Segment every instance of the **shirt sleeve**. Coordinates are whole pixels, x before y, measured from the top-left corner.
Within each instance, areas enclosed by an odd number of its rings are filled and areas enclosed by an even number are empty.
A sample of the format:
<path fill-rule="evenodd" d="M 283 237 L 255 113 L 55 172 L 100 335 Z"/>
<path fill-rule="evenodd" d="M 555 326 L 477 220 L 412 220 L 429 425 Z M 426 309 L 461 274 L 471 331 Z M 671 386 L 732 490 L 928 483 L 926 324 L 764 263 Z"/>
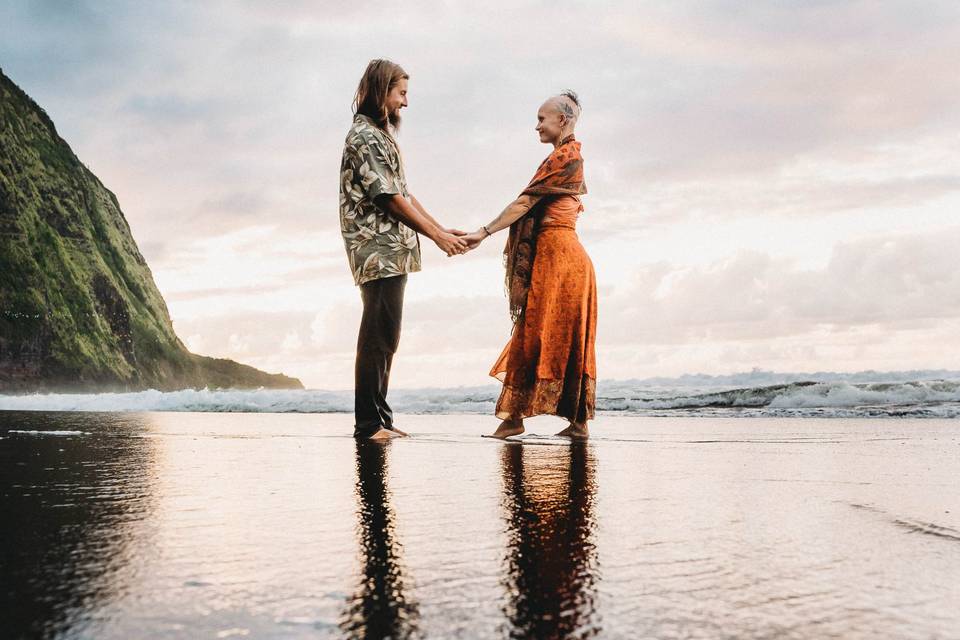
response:
<path fill-rule="evenodd" d="M 346 154 L 346 160 L 353 171 L 355 184 L 371 202 L 381 195 L 401 194 L 398 177 L 391 167 L 387 156 L 387 152 L 382 143 L 372 136 L 364 136 L 361 143 L 351 149 L 351 153 Z"/>

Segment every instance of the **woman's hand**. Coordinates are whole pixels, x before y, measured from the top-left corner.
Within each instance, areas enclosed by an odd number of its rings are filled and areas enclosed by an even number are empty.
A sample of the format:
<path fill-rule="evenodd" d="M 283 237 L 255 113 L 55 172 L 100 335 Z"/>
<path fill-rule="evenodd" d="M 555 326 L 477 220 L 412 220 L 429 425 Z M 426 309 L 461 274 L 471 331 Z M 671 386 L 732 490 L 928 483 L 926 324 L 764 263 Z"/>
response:
<path fill-rule="evenodd" d="M 477 231 L 460 236 L 462 240 L 466 241 L 468 250 L 475 249 L 488 235 L 482 230 Z"/>

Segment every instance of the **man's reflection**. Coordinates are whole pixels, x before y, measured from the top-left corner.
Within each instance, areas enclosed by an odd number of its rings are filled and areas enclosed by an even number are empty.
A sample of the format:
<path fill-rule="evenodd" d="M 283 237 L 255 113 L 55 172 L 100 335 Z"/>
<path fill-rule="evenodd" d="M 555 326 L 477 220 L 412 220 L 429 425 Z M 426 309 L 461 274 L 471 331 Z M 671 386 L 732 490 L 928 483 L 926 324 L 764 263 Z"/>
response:
<path fill-rule="evenodd" d="M 590 637 L 599 633 L 600 627 L 595 610 L 597 570 L 596 550 L 591 538 L 594 530 L 593 507 L 595 492 L 593 456 L 588 443 L 574 443 L 569 447 L 507 445 L 502 451 L 503 499 L 508 528 L 508 547 L 505 584 L 508 596 L 504 612 L 510 624 L 509 635 L 515 638 L 541 638 Z"/>
<path fill-rule="evenodd" d="M 395 539 L 395 518 L 389 504 L 390 493 L 386 485 L 388 444 L 366 440 L 357 440 L 356 453 L 358 524 L 357 530 L 362 573 L 358 587 L 349 601 L 340 627 L 349 637 L 362 638 L 408 638 L 418 636 L 419 613 L 417 604 L 406 599 L 402 560 L 402 547 Z"/>

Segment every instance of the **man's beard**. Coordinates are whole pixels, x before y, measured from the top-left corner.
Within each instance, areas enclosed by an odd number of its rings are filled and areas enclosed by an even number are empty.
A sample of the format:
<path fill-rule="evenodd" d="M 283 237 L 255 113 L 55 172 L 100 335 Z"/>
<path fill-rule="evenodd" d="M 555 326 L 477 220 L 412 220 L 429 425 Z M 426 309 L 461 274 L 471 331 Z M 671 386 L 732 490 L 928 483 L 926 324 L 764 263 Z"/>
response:
<path fill-rule="evenodd" d="M 388 114 L 388 121 L 392 128 L 399 129 L 402 120 L 399 109 L 398 109 Z"/>

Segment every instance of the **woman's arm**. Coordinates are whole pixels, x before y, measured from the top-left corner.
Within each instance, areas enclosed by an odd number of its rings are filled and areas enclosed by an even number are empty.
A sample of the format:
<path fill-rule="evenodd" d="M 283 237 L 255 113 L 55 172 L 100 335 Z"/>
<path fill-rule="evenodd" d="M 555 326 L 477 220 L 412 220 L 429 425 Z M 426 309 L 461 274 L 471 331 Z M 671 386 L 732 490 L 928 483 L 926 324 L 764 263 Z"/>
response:
<path fill-rule="evenodd" d="M 486 238 L 503 229 L 507 228 L 530 211 L 543 196 L 521 195 L 507 206 L 496 218 L 476 231 L 462 237 L 468 242 L 470 249 L 474 248 Z"/>

